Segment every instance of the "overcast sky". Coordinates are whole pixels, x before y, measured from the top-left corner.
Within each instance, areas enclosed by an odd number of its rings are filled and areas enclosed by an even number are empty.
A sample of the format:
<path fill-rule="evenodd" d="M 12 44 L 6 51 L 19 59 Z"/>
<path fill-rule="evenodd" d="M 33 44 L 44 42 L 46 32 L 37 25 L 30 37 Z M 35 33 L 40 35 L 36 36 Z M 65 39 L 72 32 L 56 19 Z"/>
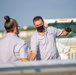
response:
<path fill-rule="evenodd" d="M 35 16 L 39 16 L 39 15 L 46 19 L 52 19 L 56 18 L 54 19 L 59 18 L 76 18 L 76 0 L 0 0 L 0 30 L 4 28 L 4 24 L 5 20 L 4 21 L 4 16 L 8 15 L 9 16 L 12 18 L 16 19 L 19 25 L 22 27 L 26 25 L 27 26 L 33 26 L 33 22 L 32 21 Z"/>

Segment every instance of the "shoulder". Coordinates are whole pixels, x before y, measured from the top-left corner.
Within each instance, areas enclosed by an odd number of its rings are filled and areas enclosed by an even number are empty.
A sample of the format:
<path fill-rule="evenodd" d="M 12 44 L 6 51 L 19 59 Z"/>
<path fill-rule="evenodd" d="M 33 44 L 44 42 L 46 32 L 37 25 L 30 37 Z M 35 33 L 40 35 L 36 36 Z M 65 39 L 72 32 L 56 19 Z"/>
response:
<path fill-rule="evenodd" d="M 37 36 L 37 31 L 35 31 L 31 37 L 32 38 L 36 38 Z"/>
<path fill-rule="evenodd" d="M 62 30 L 55 27 L 53 27 L 51 26 L 46 29 L 49 31 L 54 32 L 58 31 L 62 31 Z"/>
<path fill-rule="evenodd" d="M 49 26 L 51 27 L 48 27 L 46 28 L 48 32 L 53 33 L 57 30 L 55 27 Z"/>
<path fill-rule="evenodd" d="M 19 38 L 16 38 L 17 42 L 20 44 L 26 44 L 27 42 L 21 38 L 17 37 Z"/>
<path fill-rule="evenodd" d="M 57 28 L 51 26 L 46 28 L 48 29 L 46 30 L 53 30 L 57 29 Z"/>
<path fill-rule="evenodd" d="M 23 48 L 28 48 L 28 43 L 24 40 L 18 37 L 16 43 L 16 48 L 15 46 L 16 51 L 22 49 L 20 48 L 25 49 Z"/>
<path fill-rule="evenodd" d="M 39 38 L 39 36 L 36 30 L 31 37 L 31 42 L 38 42 Z"/>

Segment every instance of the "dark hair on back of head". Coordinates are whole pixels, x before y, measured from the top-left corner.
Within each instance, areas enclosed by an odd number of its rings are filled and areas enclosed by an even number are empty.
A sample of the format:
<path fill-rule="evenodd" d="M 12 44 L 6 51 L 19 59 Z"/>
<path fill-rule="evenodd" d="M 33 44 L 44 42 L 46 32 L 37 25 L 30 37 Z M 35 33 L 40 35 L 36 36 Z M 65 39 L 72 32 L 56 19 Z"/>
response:
<path fill-rule="evenodd" d="M 17 27 L 18 25 L 18 24 L 16 20 L 11 18 L 8 16 L 4 16 L 5 21 L 6 19 L 4 26 L 7 32 L 13 32 L 15 24 Z"/>
<path fill-rule="evenodd" d="M 4 16 L 4 18 L 8 23 L 10 21 L 10 17 L 8 16 Z"/>
<path fill-rule="evenodd" d="M 40 19 L 44 22 L 42 17 L 40 16 L 36 16 L 35 18 L 34 16 L 33 22 L 34 24 L 34 21 L 40 20 Z"/>

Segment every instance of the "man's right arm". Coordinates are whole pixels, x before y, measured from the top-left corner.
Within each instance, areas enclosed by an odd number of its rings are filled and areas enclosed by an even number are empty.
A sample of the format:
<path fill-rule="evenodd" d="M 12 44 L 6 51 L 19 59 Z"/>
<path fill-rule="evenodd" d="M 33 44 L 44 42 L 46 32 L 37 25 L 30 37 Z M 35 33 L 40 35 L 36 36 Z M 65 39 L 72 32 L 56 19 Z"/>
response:
<path fill-rule="evenodd" d="M 19 51 L 20 55 L 20 60 L 23 62 L 28 61 L 28 55 L 29 57 L 28 53 L 29 47 L 28 49 L 28 44 L 26 43 L 25 42 L 21 48 L 20 49 L 20 53 Z"/>
<path fill-rule="evenodd" d="M 30 60 L 35 60 L 35 59 L 37 55 L 37 51 L 36 50 L 32 50 L 30 53 L 29 61 Z"/>
<path fill-rule="evenodd" d="M 31 60 L 35 60 L 36 56 L 37 56 L 37 52 L 38 44 L 37 42 L 39 41 L 37 39 L 34 34 L 31 38 L 31 48 L 30 55 L 29 59 Z"/>

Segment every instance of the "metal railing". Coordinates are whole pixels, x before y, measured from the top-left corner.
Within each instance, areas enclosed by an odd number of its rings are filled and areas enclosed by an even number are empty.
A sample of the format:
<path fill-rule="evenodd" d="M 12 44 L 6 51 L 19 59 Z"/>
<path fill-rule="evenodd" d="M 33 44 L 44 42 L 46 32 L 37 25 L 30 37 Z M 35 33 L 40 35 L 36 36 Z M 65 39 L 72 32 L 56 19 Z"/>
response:
<path fill-rule="evenodd" d="M 76 75 L 76 60 L 53 60 L 49 61 L 34 61 L 26 62 L 20 63 L 22 62 L 18 63 L 19 62 L 15 63 L 0 63 L 0 75 Z"/>

